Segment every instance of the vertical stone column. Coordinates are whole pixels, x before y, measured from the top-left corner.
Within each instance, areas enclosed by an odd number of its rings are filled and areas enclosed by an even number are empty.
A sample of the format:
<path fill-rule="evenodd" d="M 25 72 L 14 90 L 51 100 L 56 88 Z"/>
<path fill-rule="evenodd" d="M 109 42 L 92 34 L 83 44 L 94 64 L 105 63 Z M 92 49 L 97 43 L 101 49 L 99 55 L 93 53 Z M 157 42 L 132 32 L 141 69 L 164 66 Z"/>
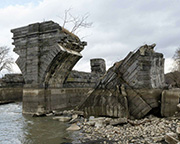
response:
<path fill-rule="evenodd" d="M 91 68 L 91 72 L 95 74 L 104 75 L 106 71 L 106 67 L 105 60 L 103 59 L 91 59 L 90 62 Z"/>
<path fill-rule="evenodd" d="M 33 35 L 29 37 L 26 45 L 27 46 L 26 50 L 27 48 L 26 63 L 26 76 L 27 74 L 26 80 L 26 84 L 31 84 L 31 88 L 33 85 L 33 87 L 39 84 L 38 76 L 39 72 L 39 49 L 40 51 L 39 42 L 39 35 L 34 35 L 33 37 Z"/>
<path fill-rule="evenodd" d="M 180 90 L 178 89 L 174 89 L 170 90 L 165 90 L 162 92 L 161 103 L 161 115 L 165 117 L 169 117 L 174 115 L 177 110 L 178 112 L 178 108 L 177 105 L 179 104 L 180 98 Z"/>

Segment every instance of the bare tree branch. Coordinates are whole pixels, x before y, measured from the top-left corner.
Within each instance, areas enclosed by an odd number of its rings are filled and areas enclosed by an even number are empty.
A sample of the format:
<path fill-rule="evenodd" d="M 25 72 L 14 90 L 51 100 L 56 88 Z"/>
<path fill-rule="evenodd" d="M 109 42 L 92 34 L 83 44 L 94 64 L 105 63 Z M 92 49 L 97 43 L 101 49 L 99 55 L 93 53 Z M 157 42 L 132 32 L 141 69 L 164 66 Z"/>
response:
<path fill-rule="evenodd" d="M 10 48 L 9 48 L 5 46 L 1 46 L 0 49 L 0 73 L 3 69 L 4 70 L 12 71 L 13 57 L 12 59 L 9 55 Z"/>
<path fill-rule="evenodd" d="M 75 16 L 70 13 L 70 11 L 73 9 L 71 8 L 70 8 L 66 10 L 65 9 L 64 16 L 63 18 L 59 17 L 63 20 L 62 25 L 62 27 L 65 28 L 67 28 L 65 27 L 69 24 L 71 24 L 71 28 L 72 27 L 70 31 L 71 32 L 75 34 L 76 32 L 76 34 L 81 30 L 79 29 L 85 28 L 89 28 L 91 27 L 93 23 L 91 22 L 87 22 L 88 17 L 89 19 L 89 15 L 87 12 L 85 15 L 81 16 Z"/>
<path fill-rule="evenodd" d="M 93 23 L 91 22 L 87 22 L 87 20 L 89 16 L 89 14 L 85 14 L 84 16 L 80 17 L 74 17 L 74 16 L 70 14 L 70 15 L 73 20 L 72 21 L 74 25 L 71 31 L 73 33 L 75 33 L 78 29 L 85 28 L 90 28 L 91 27 Z"/>
<path fill-rule="evenodd" d="M 72 8 L 68 8 L 70 9 L 65 10 L 64 15 L 64 17 L 58 17 L 61 18 L 63 20 L 62 27 L 65 27 L 65 25 L 72 22 L 71 17 L 70 19 L 69 14 Z"/>

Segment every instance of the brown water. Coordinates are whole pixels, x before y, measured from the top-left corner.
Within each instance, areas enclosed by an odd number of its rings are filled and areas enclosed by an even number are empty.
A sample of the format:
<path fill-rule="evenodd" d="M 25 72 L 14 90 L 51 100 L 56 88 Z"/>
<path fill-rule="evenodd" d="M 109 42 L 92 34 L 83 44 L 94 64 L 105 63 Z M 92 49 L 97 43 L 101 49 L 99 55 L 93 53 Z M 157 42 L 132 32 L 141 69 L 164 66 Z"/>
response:
<path fill-rule="evenodd" d="M 14 104 L 1 105 L 0 108 L 0 144 L 61 144 L 78 143 L 77 138 L 79 133 L 75 133 L 67 132 L 66 129 L 68 125 L 64 123 L 58 121 L 52 120 L 52 117 L 32 117 L 28 115 L 23 115 L 22 112 L 22 104 L 20 103 L 16 103 Z"/>

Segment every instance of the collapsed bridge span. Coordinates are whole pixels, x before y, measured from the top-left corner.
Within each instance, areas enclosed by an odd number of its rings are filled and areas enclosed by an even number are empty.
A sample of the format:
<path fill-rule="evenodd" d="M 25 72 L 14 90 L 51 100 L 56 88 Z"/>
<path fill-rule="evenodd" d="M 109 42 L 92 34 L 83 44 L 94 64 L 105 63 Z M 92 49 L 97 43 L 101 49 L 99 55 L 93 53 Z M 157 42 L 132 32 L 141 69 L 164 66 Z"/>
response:
<path fill-rule="evenodd" d="M 154 51 L 155 44 L 141 46 L 137 51 L 131 52 L 121 61 L 115 63 L 106 73 L 106 67 L 105 62 L 102 58 L 91 59 L 91 72 L 81 72 L 72 70 L 76 63 L 82 58 L 81 51 L 83 50 L 87 43 L 82 41 L 75 35 L 52 21 L 45 22 L 31 24 L 27 26 L 18 28 L 11 30 L 13 37 L 15 47 L 14 50 L 19 56 L 16 62 L 23 74 L 6 74 L 0 81 L 0 100 L 15 100 L 23 97 L 23 113 L 32 114 L 37 113 L 46 113 L 53 110 L 60 109 L 70 109 L 78 106 L 80 110 L 83 110 L 87 116 L 91 115 L 100 116 L 122 117 L 131 118 L 141 118 L 150 113 L 161 113 L 161 116 L 172 116 L 177 109 L 178 111 L 177 104 L 179 104 L 180 94 L 178 89 L 174 90 L 168 89 L 165 84 L 164 71 L 164 61 L 163 54 Z M 17 95 L 19 97 L 10 97 L 13 95 Z"/>
<path fill-rule="evenodd" d="M 164 59 L 162 54 L 154 51 L 155 44 L 152 45 L 145 45 L 141 47 L 135 52 L 130 52 L 122 61 L 115 63 L 113 67 L 110 68 L 101 80 L 99 84 L 91 94 L 86 100 L 80 107 L 80 109 L 85 111 L 86 115 L 104 116 L 121 117 L 128 117 L 141 118 L 143 117 L 154 108 L 161 106 L 159 102 L 162 90 L 165 85 L 164 80 Z"/>

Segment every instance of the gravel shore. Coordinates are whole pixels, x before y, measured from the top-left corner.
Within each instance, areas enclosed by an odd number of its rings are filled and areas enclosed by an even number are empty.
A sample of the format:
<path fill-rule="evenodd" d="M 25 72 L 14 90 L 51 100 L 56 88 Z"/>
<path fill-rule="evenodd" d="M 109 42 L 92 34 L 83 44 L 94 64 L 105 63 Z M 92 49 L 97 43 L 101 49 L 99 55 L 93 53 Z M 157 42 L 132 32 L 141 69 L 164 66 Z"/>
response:
<path fill-rule="evenodd" d="M 152 115 L 146 117 L 146 118 L 138 120 L 132 120 L 124 118 L 114 118 L 100 117 L 96 118 L 92 116 L 87 119 L 83 117 L 83 115 L 79 114 L 81 115 L 76 114 L 71 111 L 66 111 L 66 113 L 59 117 L 55 117 L 52 119 L 58 119 L 59 121 L 63 121 L 68 123 L 70 127 L 66 130 L 75 131 L 76 131 L 76 140 L 71 143 L 78 144 L 80 143 L 85 144 L 167 144 L 165 141 L 165 136 L 169 133 L 176 133 L 176 129 L 180 124 L 180 117 L 159 118 Z M 70 122 L 68 118 L 69 117 L 71 118 Z"/>
<path fill-rule="evenodd" d="M 89 123 L 88 122 L 80 123 L 81 131 L 80 133 L 81 137 L 80 141 L 83 143 L 99 143 L 128 144 L 158 144 L 166 143 L 165 140 L 165 135 L 168 133 L 174 132 L 176 131 L 176 127 L 180 124 L 180 122 L 179 118 L 165 118 L 149 117 L 144 119 L 138 120 L 131 121 L 133 120 L 131 120 L 126 124 L 114 126 L 110 125 L 103 125 L 99 127 L 98 127 L 94 125 L 89 125 Z"/>

